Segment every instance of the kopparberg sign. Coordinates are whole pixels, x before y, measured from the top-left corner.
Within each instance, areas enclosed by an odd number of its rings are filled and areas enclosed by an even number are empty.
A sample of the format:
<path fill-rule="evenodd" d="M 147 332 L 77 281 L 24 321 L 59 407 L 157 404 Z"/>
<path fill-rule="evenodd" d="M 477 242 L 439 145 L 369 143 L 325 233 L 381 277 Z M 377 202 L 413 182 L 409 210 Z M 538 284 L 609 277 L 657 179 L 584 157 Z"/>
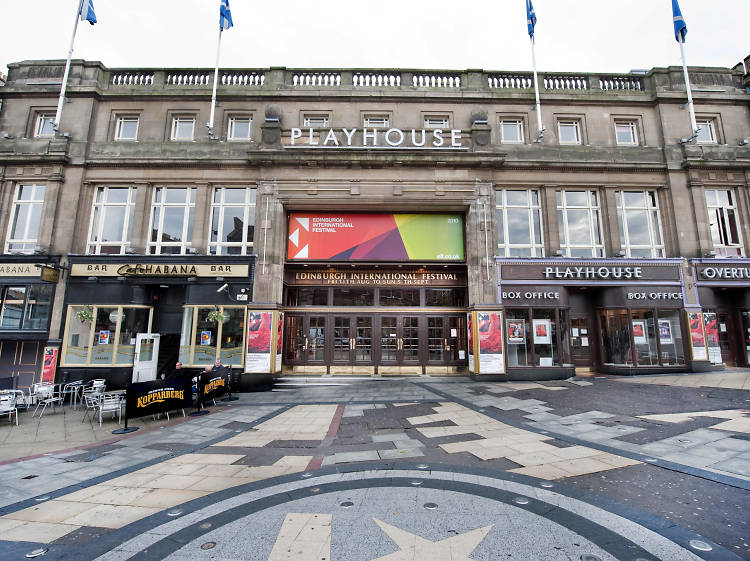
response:
<path fill-rule="evenodd" d="M 444 130 L 440 129 L 411 129 L 406 131 L 398 128 L 391 128 L 386 130 L 374 128 L 366 128 L 359 129 L 355 127 L 350 129 L 344 128 L 340 129 L 292 128 L 288 148 L 363 148 L 396 149 L 402 148 L 415 149 L 468 149 L 462 145 L 462 133 L 461 129 Z"/>

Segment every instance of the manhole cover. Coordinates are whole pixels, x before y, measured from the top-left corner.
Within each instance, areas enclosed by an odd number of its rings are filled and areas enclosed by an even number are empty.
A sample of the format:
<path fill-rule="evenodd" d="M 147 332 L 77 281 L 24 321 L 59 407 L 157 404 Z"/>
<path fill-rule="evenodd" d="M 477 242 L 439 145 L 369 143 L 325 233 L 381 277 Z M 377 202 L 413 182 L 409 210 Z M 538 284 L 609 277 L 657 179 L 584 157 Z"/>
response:
<path fill-rule="evenodd" d="M 341 503 L 340 502 L 340 506 L 346 508 L 348 508 L 354 506 L 354 503 L 350 501 L 345 501 Z"/>
<path fill-rule="evenodd" d="M 530 502 L 528 498 L 524 497 L 517 497 L 514 499 L 514 503 L 521 505 L 526 505 Z"/>
<path fill-rule="evenodd" d="M 425 509 L 432 510 L 439 508 L 437 507 L 439 506 L 435 503 L 428 502 L 423 505 Z"/>
<path fill-rule="evenodd" d="M 210 541 L 212 542 L 207 542 L 205 543 L 200 546 L 202 550 L 208 550 L 212 549 L 216 546 L 216 542 Z"/>
<path fill-rule="evenodd" d="M 701 551 L 707 552 L 713 550 L 712 546 L 705 542 L 700 540 L 690 540 L 689 545 L 694 549 Z"/>

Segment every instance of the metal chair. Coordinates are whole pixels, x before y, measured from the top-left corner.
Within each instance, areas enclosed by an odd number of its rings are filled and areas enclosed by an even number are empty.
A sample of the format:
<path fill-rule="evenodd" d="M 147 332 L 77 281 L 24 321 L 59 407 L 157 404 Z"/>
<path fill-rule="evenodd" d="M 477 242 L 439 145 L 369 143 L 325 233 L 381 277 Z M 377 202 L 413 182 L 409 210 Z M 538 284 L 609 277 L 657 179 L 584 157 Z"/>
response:
<path fill-rule="evenodd" d="M 114 415 L 116 410 L 118 414 L 118 426 L 121 422 L 122 408 L 122 400 L 120 395 L 103 394 L 98 402 L 99 422 L 100 428 L 102 425 L 102 417 L 105 412 L 110 412 Z"/>
<path fill-rule="evenodd" d="M 87 383 L 84 387 L 82 393 L 85 398 L 86 395 L 93 396 L 97 396 L 101 394 L 105 391 L 106 385 L 106 380 L 102 379 L 94 379 Z"/>
<path fill-rule="evenodd" d="M 8 414 L 9 421 L 12 421 L 12 416 L 15 412 L 15 423 L 18 427 L 18 411 L 16 407 L 16 401 L 17 397 L 15 392 L 9 392 L 7 393 L 0 393 L 0 415 Z"/>
<path fill-rule="evenodd" d="M 65 398 L 69 395 L 69 402 L 75 410 L 84 385 L 83 380 L 77 380 L 64 385 L 61 396 L 64 404 Z"/>
<path fill-rule="evenodd" d="M 53 412 L 57 403 L 62 403 L 62 399 L 60 393 L 60 386 L 47 383 L 33 384 L 31 396 L 36 397 L 36 407 L 32 416 L 33 418 L 41 405 L 43 406 L 40 415 L 40 420 L 43 415 L 48 405 L 52 405 Z"/>
<path fill-rule="evenodd" d="M 88 394 L 84 393 L 82 400 L 85 405 L 85 409 L 84 414 L 82 420 L 82 424 L 86 419 L 86 418 L 90 412 L 95 412 L 98 410 L 101 397 L 101 394 Z"/>

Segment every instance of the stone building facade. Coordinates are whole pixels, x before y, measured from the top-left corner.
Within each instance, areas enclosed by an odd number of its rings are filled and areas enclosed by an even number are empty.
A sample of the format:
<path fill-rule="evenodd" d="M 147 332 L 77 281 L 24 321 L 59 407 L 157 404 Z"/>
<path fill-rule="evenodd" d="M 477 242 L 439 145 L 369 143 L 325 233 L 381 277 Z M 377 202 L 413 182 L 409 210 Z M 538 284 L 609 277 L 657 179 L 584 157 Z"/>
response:
<path fill-rule="evenodd" d="M 126 383 L 160 337 L 153 361 L 161 372 L 178 360 L 196 369 L 219 360 L 243 371 L 242 384 L 249 387 L 280 373 L 394 375 L 448 375 L 469 373 L 478 378 L 535 379 L 568 377 L 578 368 L 630 374 L 750 365 L 750 144 L 750 100 L 744 68 L 690 68 L 700 133 L 692 140 L 681 68 L 671 67 L 630 74 L 541 74 L 540 79 L 544 135 L 538 139 L 531 75 L 525 73 L 480 71 L 221 69 L 214 133 L 207 129 L 213 73 L 206 69 L 108 69 L 98 62 L 73 60 L 60 129 L 51 129 L 64 62 L 44 60 L 12 64 L 0 95 L 0 210 L 2 310 L 0 317 L 0 378 L 5 386 L 25 386 L 44 378 L 60 381 L 104 377 L 119 385 Z"/>

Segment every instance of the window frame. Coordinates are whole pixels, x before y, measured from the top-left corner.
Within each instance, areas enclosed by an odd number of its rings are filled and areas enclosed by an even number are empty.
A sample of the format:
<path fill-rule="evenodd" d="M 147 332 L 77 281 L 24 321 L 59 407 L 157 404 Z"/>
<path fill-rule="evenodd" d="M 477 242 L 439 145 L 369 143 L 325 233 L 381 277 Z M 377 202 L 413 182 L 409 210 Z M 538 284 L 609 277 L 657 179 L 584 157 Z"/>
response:
<path fill-rule="evenodd" d="M 192 222 L 196 203 L 197 188 L 188 186 L 160 186 L 153 189 L 148 233 L 147 252 L 153 255 L 187 255 L 192 247 L 192 238 L 194 234 Z M 163 226 L 165 214 L 164 209 L 178 207 L 183 207 L 182 238 L 181 242 L 161 242 L 163 235 Z M 166 203 L 166 194 L 168 189 L 186 189 L 188 194 L 189 202 L 179 203 Z M 157 207 L 159 210 L 159 224 L 156 232 L 157 240 L 153 242 L 154 228 L 154 218 Z M 178 253 L 163 253 L 161 248 L 174 247 L 180 248 Z M 157 201 L 158 193 L 163 193 L 161 200 Z M 187 238 L 191 231 L 193 235 L 188 242 Z"/>
<path fill-rule="evenodd" d="M 744 257 L 745 255 L 740 213 L 737 201 L 737 195 L 734 189 L 728 188 L 704 188 L 704 194 L 709 224 L 709 230 L 714 250 L 718 256 L 725 257 Z M 722 232 L 722 229 L 726 230 L 727 226 L 723 228 L 719 225 L 723 222 L 726 226 L 731 222 L 729 215 L 729 210 L 733 211 L 736 224 L 737 243 L 721 243 L 717 245 L 714 233 L 714 226 L 716 226 L 716 231 L 720 240 L 728 240 L 730 232 Z M 709 192 L 713 192 L 717 193 L 722 192 L 728 193 L 728 200 L 732 202 L 726 204 L 720 202 L 717 195 L 715 205 L 709 205 Z M 712 223 L 712 213 L 719 221 L 715 224 Z"/>
<path fill-rule="evenodd" d="M 46 112 L 40 111 L 35 114 L 34 128 L 34 132 L 33 134 L 34 138 L 54 138 L 55 134 L 54 124 L 55 116 L 55 112 Z M 44 129 L 44 122 L 49 122 L 52 130 L 48 133 L 43 133 Z"/>
<path fill-rule="evenodd" d="M 644 190 L 618 190 L 615 195 L 621 242 L 621 250 L 625 252 L 626 257 L 631 258 L 633 251 L 650 249 L 651 255 L 645 258 L 665 258 L 665 248 L 658 192 L 654 190 Z M 645 211 L 647 217 L 650 245 L 631 244 L 627 218 L 628 211 Z M 645 200 L 645 206 L 640 207 L 634 206 L 626 206 L 625 193 L 641 193 Z M 644 256 L 634 256 L 639 259 Z M 655 243 L 657 239 L 662 243 Z M 653 201 L 653 207 L 649 201 Z"/>
<path fill-rule="evenodd" d="M 47 283 L 17 283 L 15 284 L 5 284 L 0 286 L 0 333 L 7 333 L 10 331 L 21 331 L 26 332 L 45 331 L 49 329 L 54 298 L 54 285 Z M 44 287 L 49 289 L 49 297 L 47 315 L 45 324 L 40 327 L 29 327 L 27 325 L 30 313 L 30 306 L 34 305 L 36 301 L 32 302 L 32 291 L 35 287 L 38 288 Z M 22 312 L 17 326 L 2 327 L 2 322 L 4 318 L 6 309 L 6 303 L 9 300 L 7 295 L 9 290 L 23 288 L 24 292 L 23 301 L 17 300 L 11 300 L 14 302 L 21 302 Z"/>
<path fill-rule="evenodd" d="M 233 114 L 228 117 L 227 122 L 226 137 L 228 142 L 251 142 L 253 134 L 253 115 L 247 115 Z M 248 121 L 248 137 L 236 137 L 234 134 L 234 126 L 237 121 Z"/>
<path fill-rule="evenodd" d="M 252 218 L 253 234 L 255 227 L 255 213 L 257 205 L 257 189 L 253 187 L 236 187 L 224 186 L 215 188 L 212 194 L 208 236 L 208 255 L 238 255 L 225 253 L 221 251 L 231 247 L 237 247 L 241 248 L 239 255 L 248 255 L 254 246 L 254 239 L 248 239 L 248 229 Z M 212 242 L 212 235 L 214 228 L 214 209 L 219 208 L 218 221 L 220 225 L 224 224 L 225 207 L 237 207 L 242 206 L 244 210 L 242 236 L 243 234 L 243 242 L 230 242 L 218 241 L 224 236 L 217 233 L 217 242 Z M 234 203 L 228 204 L 225 201 L 227 190 L 245 190 L 245 197 L 242 205 Z M 216 203 L 216 194 L 221 191 L 221 200 Z"/>
<path fill-rule="evenodd" d="M 362 119 L 363 124 L 363 128 L 370 128 L 387 129 L 391 127 L 391 115 L 387 113 L 368 112 L 363 114 Z M 384 121 L 384 124 L 374 124 L 370 122 L 371 120 L 375 121 L 379 120 Z"/>
<path fill-rule="evenodd" d="M 175 142 L 195 142 L 195 127 L 197 119 L 195 115 L 183 114 L 172 115 L 171 120 L 170 141 Z M 178 130 L 179 124 L 183 122 L 192 122 L 191 138 L 176 137 L 176 133 Z"/>
<path fill-rule="evenodd" d="M 557 122 L 558 144 L 563 145 L 583 145 L 582 124 L 581 118 L 570 118 L 566 117 L 564 118 L 558 118 Z M 574 141 L 563 141 L 561 132 L 563 126 L 574 126 L 577 139 Z"/>
<path fill-rule="evenodd" d="M 115 117 L 115 127 L 113 139 L 116 142 L 138 142 L 138 134 L 140 130 L 140 116 L 133 114 L 117 114 Z M 135 121 L 135 135 L 132 137 L 122 137 L 123 123 L 128 122 L 132 122 Z"/>
<path fill-rule="evenodd" d="M 717 130 L 717 119 L 713 117 L 700 117 L 696 119 L 696 124 L 702 131 L 705 130 L 709 133 L 709 139 L 701 139 L 699 134 L 696 138 L 696 143 L 699 144 L 710 145 L 719 144 L 719 138 Z"/>
<path fill-rule="evenodd" d="M 525 132 L 526 128 L 525 123 L 525 119 L 518 117 L 507 117 L 501 116 L 498 121 L 498 136 L 500 144 L 526 144 Z M 519 140 L 509 140 L 505 138 L 504 131 L 504 124 L 516 123 L 516 129 L 519 133 Z"/>
<path fill-rule="evenodd" d="M 429 130 L 451 130 L 451 114 L 447 113 L 423 113 L 422 118 L 423 128 Z M 442 121 L 439 123 L 436 121 Z"/>
<path fill-rule="evenodd" d="M 183 306 L 183 316 L 180 336 L 179 353 L 179 357 L 184 366 L 190 368 L 198 368 L 206 366 L 207 363 L 195 363 L 195 348 L 201 346 L 195 344 L 198 322 L 198 314 L 201 309 L 217 310 L 221 313 L 228 309 L 244 310 L 242 325 L 247 325 L 248 315 L 248 307 L 241 305 L 218 305 L 220 306 L 201 304 L 190 304 Z M 211 347 L 215 349 L 214 359 L 211 364 L 221 357 L 223 329 L 224 322 L 217 322 L 217 328 L 216 341 Z M 246 351 L 246 337 L 242 337 L 242 345 L 240 366 L 244 366 L 244 358 Z M 189 334 L 185 332 L 186 325 L 185 322 L 188 310 L 192 312 L 192 318 L 190 318 L 190 329 Z M 185 358 L 182 351 L 187 346 L 187 361 L 181 359 Z M 184 345 L 184 337 L 188 335 L 189 345 Z M 230 366 L 237 366 L 233 362 Z"/>
<path fill-rule="evenodd" d="M 541 195 L 539 189 L 527 188 L 505 188 L 496 190 L 496 214 L 503 212 L 502 225 L 503 229 L 502 244 L 498 235 L 497 247 L 502 257 L 545 257 L 544 230 Z M 530 239 L 530 244 L 518 244 L 510 243 L 508 232 L 508 209 L 526 209 L 529 227 Z M 507 191 L 522 191 L 526 193 L 526 205 L 507 205 Z M 531 252 L 529 256 L 513 255 L 513 249 L 527 249 Z M 536 235 L 534 215 L 536 214 L 539 227 L 539 244 L 535 241 Z M 533 203 L 533 192 L 537 195 L 537 203 Z"/>
<path fill-rule="evenodd" d="M 560 189 L 556 191 L 556 215 L 558 219 L 558 229 L 560 241 L 560 249 L 565 257 L 582 257 L 570 255 L 572 250 L 581 249 L 590 249 L 590 254 L 583 257 L 587 258 L 607 257 L 604 241 L 604 228 L 602 218 L 601 192 L 593 189 L 572 189 Z M 568 224 L 568 210 L 588 210 L 589 233 L 591 238 L 591 245 L 571 245 Z M 565 192 L 585 192 L 587 196 L 587 206 L 568 205 Z M 595 214 L 598 218 L 598 235 L 599 243 L 596 243 Z M 597 205 L 592 205 L 592 194 L 595 194 Z M 559 221 L 562 214 L 562 222 Z"/>
<path fill-rule="evenodd" d="M 135 187 L 130 186 L 126 187 L 122 186 L 100 186 L 95 189 L 91 210 L 90 222 L 87 240 L 86 253 L 94 255 L 101 255 L 102 246 L 111 247 L 119 246 L 120 248 L 117 254 L 121 255 L 125 254 L 130 246 L 132 231 L 132 225 L 134 221 L 134 214 L 137 191 Z M 123 230 L 120 242 L 110 242 L 96 241 L 94 238 L 94 226 L 97 208 L 104 209 L 109 207 L 126 207 L 125 215 L 123 223 Z M 128 189 L 128 195 L 126 203 L 112 203 L 108 202 L 108 196 L 111 189 Z M 97 230 L 96 235 L 101 240 L 103 228 L 106 220 L 100 219 L 97 225 Z M 98 200 L 98 193 L 103 192 L 102 201 Z M 99 216 L 107 216 L 104 211 L 100 210 Z"/>
<path fill-rule="evenodd" d="M 46 191 L 46 184 L 30 183 L 19 183 L 15 187 L 10 210 L 7 228 L 5 246 L 5 253 L 10 254 L 14 253 L 21 254 L 33 254 L 38 246 L 39 240 L 39 235 L 44 217 L 44 202 Z M 34 237 L 29 237 L 31 220 L 33 209 L 26 212 L 26 222 L 23 228 L 23 238 L 12 238 L 13 231 L 16 218 L 21 210 L 22 206 L 27 206 L 31 207 L 39 205 L 39 220 Z M 32 198 L 27 200 L 19 199 L 23 187 L 32 187 Z M 17 244 L 25 246 L 21 249 L 11 249 L 11 244 Z M 35 198 L 39 190 L 41 187 L 41 199 Z"/>
<path fill-rule="evenodd" d="M 330 112 L 303 112 L 301 116 L 302 127 L 305 128 L 320 128 L 318 129 L 330 128 L 331 114 Z M 322 120 L 320 124 L 314 124 L 315 119 L 320 119 Z"/>
<path fill-rule="evenodd" d="M 614 118 L 614 128 L 615 142 L 617 146 L 640 146 L 639 129 L 639 124 L 637 120 L 625 118 Z M 631 133 L 632 142 L 621 142 L 619 138 L 618 127 L 622 126 L 627 126 Z"/>

